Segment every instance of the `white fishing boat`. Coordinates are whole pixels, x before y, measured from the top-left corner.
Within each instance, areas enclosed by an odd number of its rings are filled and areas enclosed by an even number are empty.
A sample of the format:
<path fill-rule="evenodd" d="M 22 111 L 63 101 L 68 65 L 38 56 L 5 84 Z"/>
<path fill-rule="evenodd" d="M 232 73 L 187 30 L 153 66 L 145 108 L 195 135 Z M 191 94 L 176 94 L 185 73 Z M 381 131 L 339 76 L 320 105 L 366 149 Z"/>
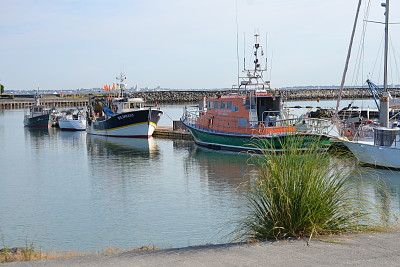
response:
<path fill-rule="evenodd" d="M 386 2 L 381 4 L 385 9 L 385 38 L 384 61 L 384 84 L 381 96 L 380 94 L 379 104 L 380 118 L 379 116 L 380 127 L 366 128 L 362 127 L 351 136 L 342 136 L 342 141 L 351 151 L 357 158 L 359 162 L 375 166 L 400 169 L 400 131 L 399 124 L 395 121 L 390 121 L 390 103 L 393 101 L 387 88 L 388 45 L 389 8 L 389 0 L 386 0 Z M 342 87 L 344 82 L 344 77 L 342 80 Z M 349 51 L 351 51 L 351 45 Z M 345 69 L 346 72 L 347 65 Z"/>
<path fill-rule="evenodd" d="M 71 111 L 67 111 L 65 115 L 58 119 L 59 128 L 62 130 L 66 130 L 81 131 L 86 130 L 87 121 L 86 118 L 85 114 L 83 114 L 79 109 L 78 112 L 74 112 L 74 110 L 69 110 Z"/>

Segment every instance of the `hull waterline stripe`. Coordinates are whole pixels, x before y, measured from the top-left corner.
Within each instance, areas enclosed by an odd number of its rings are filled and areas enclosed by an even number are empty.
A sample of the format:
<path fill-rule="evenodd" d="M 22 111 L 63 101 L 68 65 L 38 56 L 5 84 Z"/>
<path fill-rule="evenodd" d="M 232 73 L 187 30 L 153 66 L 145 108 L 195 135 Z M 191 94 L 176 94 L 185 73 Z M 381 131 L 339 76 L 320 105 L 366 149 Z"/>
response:
<path fill-rule="evenodd" d="M 142 123 L 138 123 L 127 125 L 122 126 L 113 128 L 105 129 L 101 130 L 103 129 L 94 129 L 94 131 L 100 132 L 104 131 L 108 131 L 120 129 L 132 126 L 144 124 L 148 124 L 149 122 L 140 122 Z M 152 122 L 150 122 L 150 126 L 151 125 L 155 127 L 156 127 L 156 124 Z"/>

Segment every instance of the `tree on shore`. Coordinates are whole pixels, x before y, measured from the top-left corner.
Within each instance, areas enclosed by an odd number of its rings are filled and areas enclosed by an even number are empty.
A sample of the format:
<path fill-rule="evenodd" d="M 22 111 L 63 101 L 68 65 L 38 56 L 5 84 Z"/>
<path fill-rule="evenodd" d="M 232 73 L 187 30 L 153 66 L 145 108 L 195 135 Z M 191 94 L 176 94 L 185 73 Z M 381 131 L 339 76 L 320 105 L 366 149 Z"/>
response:
<path fill-rule="evenodd" d="M 0 94 L 3 94 L 4 92 L 4 85 L 2 84 L 0 84 Z"/>

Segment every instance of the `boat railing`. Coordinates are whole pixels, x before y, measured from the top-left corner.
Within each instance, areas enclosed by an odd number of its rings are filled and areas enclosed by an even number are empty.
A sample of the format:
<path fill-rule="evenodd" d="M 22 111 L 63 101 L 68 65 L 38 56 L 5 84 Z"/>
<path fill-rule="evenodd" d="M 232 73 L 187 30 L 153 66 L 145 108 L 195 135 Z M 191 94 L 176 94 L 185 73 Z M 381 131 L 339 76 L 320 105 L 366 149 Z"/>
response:
<path fill-rule="evenodd" d="M 266 135 L 271 136 L 289 134 L 311 134 L 328 136 L 333 137 L 339 137 L 339 133 L 335 124 L 331 120 L 316 118 L 304 118 L 304 117 L 284 119 L 280 119 L 270 122 L 267 126 L 264 121 L 249 121 L 245 119 L 238 119 L 238 117 L 226 116 L 219 116 L 218 120 L 212 116 L 206 116 L 197 110 L 191 110 L 185 109 L 181 119 L 183 123 L 193 128 L 215 133 L 236 134 L 240 134 L 258 136 L 262 136 Z"/>
<path fill-rule="evenodd" d="M 365 141 L 370 139 L 373 140 L 374 136 L 374 128 L 379 127 L 379 125 L 372 123 L 365 124 L 361 123 L 351 122 L 346 122 L 341 124 L 340 125 L 340 130 L 339 132 L 341 137 L 343 137 L 346 139 L 354 141 L 360 141 L 364 140 Z"/>
<path fill-rule="evenodd" d="M 375 124 L 371 125 L 358 125 L 360 126 L 352 125 L 348 125 L 345 129 L 347 130 L 342 132 L 342 136 L 343 136 L 348 140 L 354 141 L 357 142 L 376 142 L 377 137 L 376 132 L 380 130 L 380 126 Z M 400 131 L 395 129 L 398 129 L 398 127 L 394 127 L 393 129 L 388 129 L 387 132 L 390 132 L 390 143 L 394 145 L 393 146 L 397 147 L 400 146 Z"/>

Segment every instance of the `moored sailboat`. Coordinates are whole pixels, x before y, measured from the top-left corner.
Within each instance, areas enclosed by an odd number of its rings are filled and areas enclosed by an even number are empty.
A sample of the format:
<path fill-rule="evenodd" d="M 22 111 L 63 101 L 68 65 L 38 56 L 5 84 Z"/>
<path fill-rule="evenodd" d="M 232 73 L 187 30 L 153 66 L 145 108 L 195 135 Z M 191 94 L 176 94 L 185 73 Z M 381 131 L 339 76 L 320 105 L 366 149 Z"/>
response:
<path fill-rule="evenodd" d="M 380 111 L 379 121 L 381 127 L 365 128 L 359 128 L 357 132 L 349 138 L 348 136 L 343 136 L 342 141 L 358 159 L 360 163 L 368 164 L 374 166 L 400 169 L 400 130 L 398 122 L 390 120 L 390 102 L 394 102 L 393 101 L 388 90 L 387 74 L 388 58 L 388 37 L 389 15 L 389 0 L 382 4 L 385 9 L 385 35 L 384 58 L 384 86 L 379 101 L 379 113 Z"/>

